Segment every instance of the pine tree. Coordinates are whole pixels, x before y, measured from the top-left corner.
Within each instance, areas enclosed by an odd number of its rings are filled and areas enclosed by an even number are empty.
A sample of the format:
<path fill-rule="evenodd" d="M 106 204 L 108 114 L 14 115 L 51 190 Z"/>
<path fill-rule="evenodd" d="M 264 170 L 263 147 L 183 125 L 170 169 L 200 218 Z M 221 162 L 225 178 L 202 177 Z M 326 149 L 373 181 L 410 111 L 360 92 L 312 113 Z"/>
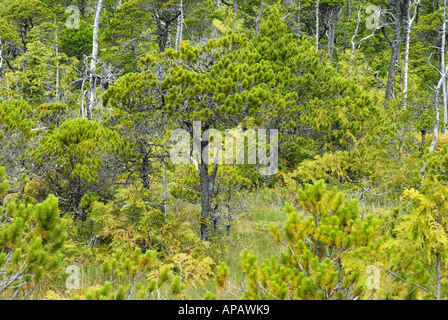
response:
<path fill-rule="evenodd" d="M 60 198 L 61 204 L 65 212 L 74 212 L 77 222 L 85 220 L 85 215 L 82 205 L 83 197 L 94 192 L 98 196 L 109 194 L 109 188 L 115 183 L 120 171 L 117 160 L 120 156 L 125 157 L 127 152 L 126 145 L 122 141 L 117 133 L 100 125 L 99 123 L 85 119 L 66 120 L 59 128 L 43 138 L 38 145 L 28 152 L 35 160 L 37 175 L 42 181 L 42 187 L 46 192 L 57 194 Z"/>
<path fill-rule="evenodd" d="M 6 167 L 6 173 L 9 177 L 9 188 L 6 192 L 6 195 L 13 194 L 17 194 L 22 195 L 30 174 L 30 167 L 29 159 L 25 154 L 28 148 L 33 145 L 33 140 L 39 132 L 34 126 L 32 119 L 32 108 L 26 101 L 20 100 L 6 101 L 0 103 L 0 165 Z M 3 202 L 3 196 L 0 196 L 0 206 Z"/>
<path fill-rule="evenodd" d="M 271 224 L 269 229 L 275 240 L 285 245 L 285 251 L 279 261 L 273 257 L 259 264 L 255 255 L 247 250 L 242 253 L 241 267 L 248 281 L 248 286 L 244 293 L 242 298 L 255 299 L 316 299 L 320 300 L 349 299 L 357 299 L 362 295 L 364 284 L 360 281 L 363 271 L 355 270 L 350 266 L 360 263 L 349 256 L 345 257 L 350 253 L 360 250 L 374 250 L 378 245 L 376 241 L 381 221 L 371 214 L 361 219 L 357 200 L 348 200 L 335 188 L 329 190 L 322 180 L 311 185 L 306 185 L 304 189 L 298 192 L 298 198 L 302 212 L 298 213 L 294 207 L 287 203 L 285 210 L 287 217 L 282 232 L 278 225 Z M 222 287 L 226 276 L 225 267 L 221 266 L 218 271 L 220 287 Z"/>
<path fill-rule="evenodd" d="M 279 126 L 280 156 L 292 168 L 303 160 L 320 153 L 343 150 L 352 150 L 357 146 L 363 143 L 367 144 L 383 130 L 383 119 L 379 107 L 374 100 L 355 79 L 342 78 L 329 63 L 325 55 L 320 52 L 315 52 L 313 43 L 305 37 L 301 40 L 297 40 L 293 34 L 287 31 L 287 26 L 282 20 L 278 10 L 273 10 L 266 21 L 261 24 L 258 36 L 251 44 L 260 54 L 263 59 L 271 63 L 275 81 L 272 90 L 277 104 L 273 104 L 266 112 L 267 122 L 270 126 Z"/>
<path fill-rule="evenodd" d="M 29 199 L 7 202 L 0 207 L 0 297 L 8 299 L 27 299 L 35 292 L 37 285 L 43 281 L 49 273 L 53 272 L 61 264 L 63 257 L 62 252 L 66 238 L 66 221 L 60 218 L 60 212 L 58 208 L 58 199 L 53 195 L 49 195 L 44 202 L 36 204 Z M 5 178 L 5 169 L 0 167 L 0 199 L 5 195 L 8 184 Z"/>
<path fill-rule="evenodd" d="M 268 62 L 261 60 L 260 54 L 247 48 L 247 38 L 231 32 L 227 37 L 211 40 L 201 48 L 190 45 L 188 41 L 182 43 L 179 51 L 167 50 L 162 54 L 152 53 L 141 59 L 143 73 L 129 74 L 119 79 L 116 84 L 103 95 L 104 104 L 108 104 L 132 114 L 144 115 L 150 119 L 162 114 L 172 121 L 177 121 L 194 139 L 195 121 L 201 122 L 199 129 L 203 133 L 210 129 L 219 129 L 232 128 L 249 116 L 253 116 L 264 106 L 270 102 L 270 94 L 268 84 L 274 79 Z M 208 227 L 206 221 L 210 215 L 214 185 L 218 168 L 218 161 L 212 167 L 203 159 L 195 159 L 200 166 L 201 206 L 201 238 L 208 241 Z M 207 146 L 208 141 L 194 141 L 201 155 Z"/>

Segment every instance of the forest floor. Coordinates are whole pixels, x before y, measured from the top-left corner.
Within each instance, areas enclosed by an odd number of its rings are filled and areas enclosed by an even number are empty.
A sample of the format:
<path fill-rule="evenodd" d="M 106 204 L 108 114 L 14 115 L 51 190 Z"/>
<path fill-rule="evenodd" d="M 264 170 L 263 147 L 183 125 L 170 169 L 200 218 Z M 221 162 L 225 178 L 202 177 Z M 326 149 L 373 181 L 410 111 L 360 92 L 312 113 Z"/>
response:
<path fill-rule="evenodd" d="M 278 224 L 282 228 L 287 217 L 284 210 L 285 202 L 291 202 L 298 208 L 290 191 L 275 189 L 267 189 L 253 193 L 248 209 L 240 215 L 228 236 L 220 239 L 222 243 L 219 258 L 215 259 L 216 265 L 224 261 L 229 269 L 228 283 L 230 283 L 226 290 L 219 290 L 213 276 L 204 285 L 187 290 L 187 298 L 192 299 L 202 300 L 207 292 L 214 294 L 218 300 L 225 300 L 239 299 L 246 286 L 246 280 L 240 264 L 242 250 L 253 251 L 260 263 L 272 257 L 279 258 L 286 248 L 282 244 L 278 244 L 270 234 L 268 227 L 270 223 Z M 44 284 L 35 299 L 71 298 L 72 294 L 67 294 L 64 275 L 55 275 L 52 282 Z M 104 278 L 101 272 L 101 265 L 85 261 L 82 266 L 82 276 L 80 287 L 87 288 L 104 282 Z M 375 197 L 360 205 L 362 214 L 369 213 L 379 213 L 398 205 L 395 201 L 388 201 L 383 197 Z M 180 219 L 185 219 L 193 225 L 197 224 L 200 211 L 199 205 L 173 203 L 171 210 L 182 207 L 184 213 Z"/>

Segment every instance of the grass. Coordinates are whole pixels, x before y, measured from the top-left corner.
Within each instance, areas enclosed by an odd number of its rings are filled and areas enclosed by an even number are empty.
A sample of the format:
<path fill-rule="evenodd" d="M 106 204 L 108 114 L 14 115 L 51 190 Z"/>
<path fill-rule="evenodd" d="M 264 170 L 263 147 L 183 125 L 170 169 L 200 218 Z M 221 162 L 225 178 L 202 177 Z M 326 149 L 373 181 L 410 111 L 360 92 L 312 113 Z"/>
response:
<path fill-rule="evenodd" d="M 190 292 L 191 299 L 202 299 L 208 290 L 216 295 L 218 299 L 235 299 L 243 294 L 241 290 L 245 288 L 244 274 L 240 268 L 241 252 L 246 249 L 253 252 L 257 256 L 260 263 L 273 256 L 279 258 L 283 250 L 282 246 L 276 243 L 271 236 L 267 227 L 271 223 L 282 224 L 286 218 L 284 210 L 282 205 L 278 203 L 273 203 L 266 205 L 262 195 L 257 194 L 252 202 L 252 208 L 248 213 L 243 215 L 236 225 L 232 229 L 230 235 L 223 240 L 226 242 L 227 249 L 221 258 L 219 262 L 224 261 L 229 269 L 229 275 L 228 280 L 231 285 L 227 291 L 218 290 L 213 278 L 202 287 Z"/>
<path fill-rule="evenodd" d="M 286 219 L 284 208 L 285 199 L 277 195 L 275 190 L 265 191 L 253 193 L 250 202 L 250 209 L 239 218 L 233 227 L 229 236 L 219 239 L 225 244 L 219 256 L 215 261 L 217 265 L 224 261 L 229 269 L 228 281 L 231 285 L 224 291 L 218 289 L 213 277 L 205 283 L 195 288 L 187 288 L 187 298 L 197 300 L 203 299 L 206 293 L 210 292 L 216 295 L 218 299 L 236 299 L 241 297 L 246 285 L 244 274 L 240 267 L 241 254 L 244 249 L 254 252 L 260 263 L 272 257 L 279 258 L 284 250 L 283 246 L 276 243 L 270 235 L 268 228 L 270 222 L 282 226 Z M 171 208 L 172 212 L 180 212 L 175 217 L 188 221 L 195 229 L 199 224 L 200 205 L 183 204 L 173 201 Z M 85 262 L 82 269 L 81 286 L 84 289 L 99 283 L 103 283 L 103 276 L 101 275 L 100 264 Z M 65 277 L 61 275 L 54 275 L 50 284 L 45 284 L 39 294 L 34 296 L 33 299 L 43 299 L 47 294 L 51 290 L 61 296 L 68 297 L 65 285 Z M 386 203 L 370 197 L 362 206 L 365 214 L 393 207 L 393 203 Z"/>
<path fill-rule="evenodd" d="M 260 263 L 272 256 L 279 257 L 283 248 L 273 240 L 269 233 L 268 227 L 270 223 L 282 224 L 286 218 L 282 204 L 265 198 L 265 194 L 256 193 L 251 200 L 251 208 L 238 219 L 231 231 L 230 235 L 221 239 L 224 243 L 224 249 L 217 260 L 215 259 L 216 264 L 223 262 L 227 264 L 230 273 L 228 282 L 240 290 L 229 288 L 232 292 L 218 290 L 214 277 L 199 287 L 187 289 L 187 298 L 197 300 L 203 299 L 206 293 L 210 292 L 216 295 L 218 299 L 235 299 L 242 295 L 241 289 L 245 287 L 244 275 L 240 267 L 241 252 L 246 249 L 253 251 L 258 258 Z M 32 299 L 55 299 L 70 298 L 75 295 L 66 289 L 66 280 L 68 276 L 65 272 L 67 265 L 74 264 L 80 267 L 80 289 L 76 293 L 81 294 L 88 288 L 105 282 L 100 269 L 102 263 L 85 260 L 71 263 L 67 261 L 60 269 L 60 271 L 51 275 L 47 282 L 40 285 L 40 290 L 32 295 Z M 175 201 L 170 208 L 177 218 L 188 221 L 193 226 L 199 225 L 200 208 L 198 205 L 184 204 Z"/>

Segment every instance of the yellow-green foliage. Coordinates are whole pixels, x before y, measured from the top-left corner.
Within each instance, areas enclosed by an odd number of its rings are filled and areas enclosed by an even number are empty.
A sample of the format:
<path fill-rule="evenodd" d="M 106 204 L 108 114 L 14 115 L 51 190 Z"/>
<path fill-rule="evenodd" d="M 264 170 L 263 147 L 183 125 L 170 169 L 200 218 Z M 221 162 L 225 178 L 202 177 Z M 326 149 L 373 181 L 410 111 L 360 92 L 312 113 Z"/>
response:
<path fill-rule="evenodd" d="M 359 208 L 357 202 L 346 200 L 343 194 L 334 189 L 329 190 L 322 180 L 312 185 L 308 185 L 298 193 L 299 202 L 304 212 L 299 214 L 292 206 L 286 205 L 285 209 L 287 217 L 283 232 L 279 229 L 278 225 L 271 224 L 270 228 L 271 234 L 276 240 L 287 246 L 286 251 L 279 260 L 273 257 L 260 264 L 253 252 L 243 251 L 241 263 L 242 269 L 248 279 L 248 287 L 242 297 L 252 299 L 351 299 L 361 296 L 363 285 L 359 283 L 360 271 L 347 271 L 352 261 L 344 258 L 344 253 L 363 248 L 374 249 L 380 222 L 378 218 L 370 215 L 363 219 L 359 217 Z M 218 275 L 218 285 L 225 288 L 224 283 L 227 274 L 225 267 L 221 266 Z"/>
<path fill-rule="evenodd" d="M 129 187 L 120 189 L 115 195 L 114 200 L 106 204 L 98 201 L 92 203 L 89 218 L 93 223 L 93 231 L 97 236 L 101 236 L 103 244 L 107 244 L 109 248 L 116 249 L 126 249 L 139 247 L 144 247 L 153 250 L 164 252 L 163 256 L 169 257 L 171 254 L 175 254 L 177 250 L 186 249 L 192 246 L 192 252 L 200 253 L 205 247 L 200 242 L 196 234 L 191 230 L 188 222 L 178 221 L 172 212 L 166 216 L 157 208 L 153 207 L 154 201 L 151 191 L 144 189 L 141 183 L 139 182 Z"/>
<path fill-rule="evenodd" d="M 123 251 L 119 249 L 103 262 L 101 266 L 101 270 L 104 276 L 104 283 L 95 285 L 79 292 L 72 297 L 76 299 L 99 300 L 122 300 L 145 299 L 175 299 L 186 298 L 186 288 L 194 288 L 201 284 L 209 277 L 212 272 L 210 267 L 213 261 L 209 258 L 199 261 L 186 254 L 181 253 L 173 258 L 178 262 L 166 264 L 161 261 L 155 251 L 149 250 L 142 254 L 140 247 L 132 251 Z"/>
<path fill-rule="evenodd" d="M 34 204 L 27 201 L 19 201 L 7 202 L 0 210 L 0 298 L 25 298 L 30 296 L 38 284 L 43 282 L 52 271 L 57 269 L 63 258 L 62 251 L 66 238 L 66 221 L 60 218 L 57 198 L 51 194 L 43 203 Z M 0 191 L 0 199 L 5 194 L 7 183 L 4 182 L 4 168 L 0 168 L 0 180 L 2 184 Z"/>

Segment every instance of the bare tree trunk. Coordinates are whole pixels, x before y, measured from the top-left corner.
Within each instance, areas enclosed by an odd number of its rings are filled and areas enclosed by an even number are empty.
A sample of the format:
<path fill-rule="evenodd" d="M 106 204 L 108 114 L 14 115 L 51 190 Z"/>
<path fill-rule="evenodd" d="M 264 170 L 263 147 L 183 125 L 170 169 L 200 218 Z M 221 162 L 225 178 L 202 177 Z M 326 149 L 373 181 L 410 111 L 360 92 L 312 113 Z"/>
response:
<path fill-rule="evenodd" d="M 210 178 L 208 172 L 208 165 L 202 161 L 201 165 L 200 174 L 201 199 L 201 211 L 200 234 L 200 238 L 204 241 L 209 241 L 209 234 L 208 219 L 210 214 L 211 208 L 211 201 L 210 182 Z"/>
<path fill-rule="evenodd" d="M 392 40 L 385 30 L 385 29 L 384 25 L 381 30 L 386 38 L 390 44 L 391 48 L 391 56 L 389 68 L 388 77 L 386 88 L 386 100 L 390 100 L 392 97 L 392 90 L 394 79 L 395 67 L 398 55 L 399 55 L 399 36 L 400 35 L 396 34 L 396 39 Z"/>
<path fill-rule="evenodd" d="M 410 36 L 413 24 L 417 15 L 418 9 L 421 0 L 414 0 L 414 13 L 411 19 L 410 15 L 411 7 L 411 0 L 407 0 L 408 2 L 406 16 L 406 28 L 405 51 L 404 59 L 403 78 L 404 76 L 403 83 L 403 109 L 406 109 L 407 105 L 408 91 L 408 76 L 409 64 L 410 42 Z"/>
<path fill-rule="evenodd" d="M 320 50 L 319 49 L 319 0 L 317 0 L 316 3 L 316 17 L 315 15 L 316 23 L 316 51 Z"/>
<path fill-rule="evenodd" d="M 429 152 L 433 152 L 435 149 L 436 143 L 437 143 L 439 127 L 440 117 L 440 109 L 438 108 L 438 104 L 436 101 L 435 110 L 435 122 L 433 132 L 433 140 L 430 146 Z M 426 161 L 425 164 L 426 166 Z"/>
<path fill-rule="evenodd" d="M 81 0 L 80 3 L 80 12 L 82 17 L 85 18 L 86 18 L 86 2 L 85 0 Z"/>
<path fill-rule="evenodd" d="M 408 72 L 409 62 L 410 40 L 410 35 L 413 21 L 415 17 L 415 14 L 411 20 L 410 14 L 411 6 L 410 4 L 411 0 L 407 0 L 408 4 L 407 6 L 406 19 L 406 27 L 405 50 L 404 58 L 403 79 L 403 109 L 406 109 L 407 105 L 407 101 L 408 93 L 407 94 L 408 86 Z"/>
<path fill-rule="evenodd" d="M 183 4 L 183 0 L 180 0 L 180 14 L 178 18 L 177 27 L 176 43 L 175 48 L 177 50 L 179 50 L 180 43 L 183 41 L 183 33 L 184 15 Z"/>
<path fill-rule="evenodd" d="M 2 55 L 3 51 L 2 39 L 0 35 L 0 73 L 3 65 L 3 59 Z"/>
<path fill-rule="evenodd" d="M 256 22 L 255 30 L 254 34 L 256 38 L 258 34 L 258 33 L 261 20 L 262 12 L 263 8 L 263 4 L 264 0 L 261 0 L 260 8 L 259 11 Z"/>
<path fill-rule="evenodd" d="M 360 6 L 357 14 L 358 20 L 357 25 L 355 29 L 354 35 L 352 36 L 351 41 L 352 49 L 350 59 L 350 69 L 349 76 L 353 75 L 352 74 L 353 68 L 353 60 L 355 53 L 355 49 L 359 49 L 362 44 L 362 43 L 375 36 L 376 32 L 378 29 L 382 29 L 383 26 L 378 23 L 375 23 L 375 26 L 371 34 L 365 37 L 360 40 L 355 44 L 355 40 L 358 34 L 360 24 L 362 19 L 361 12 L 363 8 Z M 376 17 L 379 19 L 379 16 Z"/>
<path fill-rule="evenodd" d="M 56 28 L 55 35 L 55 40 L 56 44 L 55 45 L 56 63 L 56 86 L 55 90 L 56 102 L 58 102 L 60 101 L 59 94 L 59 77 L 60 79 L 59 70 L 59 57 L 58 38 L 58 32 Z"/>
<path fill-rule="evenodd" d="M 353 61 L 355 53 L 355 38 L 357 37 L 361 20 L 361 13 L 362 7 L 361 5 L 358 11 L 358 21 L 355 30 L 354 34 L 351 39 L 352 48 L 350 58 L 350 65 L 349 76 L 351 77 L 353 73 Z"/>
<path fill-rule="evenodd" d="M 328 39 L 327 52 L 330 56 L 330 62 L 332 61 L 334 50 L 335 36 L 335 32 L 339 13 L 340 7 L 341 6 L 337 6 L 331 9 L 329 27 Z"/>
<path fill-rule="evenodd" d="M 96 66 L 98 55 L 98 37 L 100 18 L 103 4 L 103 0 L 98 0 L 97 4 L 94 24 L 93 29 L 93 33 L 92 52 L 90 68 L 90 75 L 89 90 L 88 95 L 89 95 L 88 99 L 86 114 L 87 119 L 92 120 L 92 112 L 95 100 L 96 83 L 96 79 L 95 75 L 96 71 Z"/>
<path fill-rule="evenodd" d="M 440 300 L 441 296 L 441 258 L 439 253 L 437 253 L 436 256 L 436 300 Z"/>
<path fill-rule="evenodd" d="M 441 77 L 437 86 L 435 89 L 435 95 L 436 93 L 435 102 L 435 121 L 433 131 L 433 139 L 429 149 L 429 153 L 432 153 L 435 149 L 436 143 L 437 143 L 439 127 L 440 117 L 440 111 L 438 101 L 438 95 L 443 82 L 445 79 L 447 73 L 447 69 L 445 68 L 444 70 L 440 71 L 442 76 Z M 422 175 L 422 181 L 423 181 L 427 164 L 427 161 L 424 161 L 423 166 L 423 167 L 420 171 L 421 177 Z"/>
<path fill-rule="evenodd" d="M 443 0 L 443 13 L 442 34 L 441 55 L 441 64 L 440 68 L 444 73 L 446 68 L 445 63 L 445 59 L 446 37 L 446 25 L 447 21 L 446 14 L 446 0 Z M 447 106 L 447 85 L 445 77 L 444 77 L 442 81 L 443 99 L 443 103 L 444 123 L 444 127 L 443 132 L 446 133 L 447 131 L 447 123 L 448 119 Z"/>
<path fill-rule="evenodd" d="M 167 214 L 167 187 L 166 174 L 165 163 L 163 159 L 162 162 L 162 166 L 163 170 L 162 175 L 163 173 L 163 212 L 166 218 Z"/>
<path fill-rule="evenodd" d="M 298 6 L 297 21 L 298 27 L 297 36 L 300 37 L 301 35 L 301 21 L 300 12 L 301 14 L 302 1 L 298 1 Z"/>
<path fill-rule="evenodd" d="M 171 48 L 171 25 L 169 25 L 167 29 L 168 30 L 167 33 L 167 39 L 166 46 L 169 48 Z"/>
<path fill-rule="evenodd" d="M 402 6 L 404 5 L 399 0 L 391 1 L 390 11 L 391 9 L 390 15 L 393 23 L 395 36 L 393 41 L 387 33 L 384 24 L 381 28 L 383 34 L 386 38 L 390 45 L 391 49 L 391 58 L 390 62 L 389 69 L 388 79 L 386 87 L 386 100 L 390 100 L 392 97 L 392 91 L 395 86 L 395 67 L 397 62 L 399 63 L 401 57 L 400 52 L 401 43 L 403 39 L 402 36 L 402 27 L 404 23 L 406 6 Z"/>

